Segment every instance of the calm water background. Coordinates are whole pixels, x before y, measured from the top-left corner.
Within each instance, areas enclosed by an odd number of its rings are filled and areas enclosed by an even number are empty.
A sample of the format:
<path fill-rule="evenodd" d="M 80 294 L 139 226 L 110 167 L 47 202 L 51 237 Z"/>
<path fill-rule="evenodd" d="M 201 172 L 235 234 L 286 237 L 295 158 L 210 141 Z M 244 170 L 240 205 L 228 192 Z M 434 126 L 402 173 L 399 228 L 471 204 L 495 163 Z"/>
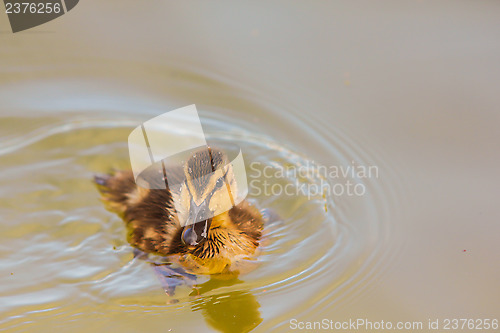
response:
<path fill-rule="evenodd" d="M 62 18 L 26 32 L 11 35 L 5 15 L 0 16 L 0 211 L 2 230 L 0 237 L 0 327 L 16 331 L 181 331 L 235 331 L 239 325 L 258 331 L 289 331 L 289 321 L 340 320 L 363 318 L 373 321 L 423 321 L 448 318 L 500 318 L 500 295 L 500 221 L 498 168 L 500 59 L 500 2 L 491 1 L 396 1 L 343 3 L 277 2 L 263 6 L 249 3 L 189 3 L 85 0 Z M 93 173 L 128 167 L 126 140 L 131 129 L 155 115 L 196 102 L 209 136 L 223 146 L 232 141 L 241 145 L 247 164 L 257 160 L 261 167 L 298 167 L 311 164 L 327 166 L 370 165 L 379 167 L 379 178 L 355 179 L 368 189 L 362 197 L 323 195 L 270 196 L 251 194 L 250 199 L 262 208 L 271 207 L 282 215 L 285 223 L 269 226 L 257 268 L 235 281 L 205 281 L 201 297 L 190 297 L 187 289 L 179 290 L 179 303 L 169 304 L 147 264 L 133 259 L 120 219 L 104 210 L 90 181 Z M 309 185 L 333 180 L 319 177 L 299 178 L 292 175 L 271 180 L 278 184 Z"/>

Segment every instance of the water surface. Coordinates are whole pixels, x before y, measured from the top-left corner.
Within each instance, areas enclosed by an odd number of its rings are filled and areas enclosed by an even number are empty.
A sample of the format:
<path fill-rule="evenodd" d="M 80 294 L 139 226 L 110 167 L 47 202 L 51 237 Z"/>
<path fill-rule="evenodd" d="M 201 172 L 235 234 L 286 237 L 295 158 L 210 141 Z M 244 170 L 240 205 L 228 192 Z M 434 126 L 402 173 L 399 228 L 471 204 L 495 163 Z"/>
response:
<path fill-rule="evenodd" d="M 494 2 L 412 3 L 403 8 L 400 3 L 372 4 L 312 4 L 290 3 L 289 8 L 271 4 L 266 10 L 250 4 L 235 5 L 246 15 L 239 16 L 223 5 L 162 4 L 146 9 L 131 1 L 106 4 L 88 0 L 63 17 L 39 28 L 44 33 L 1 34 L 0 121 L 0 200 L 1 232 L 0 327 L 20 331 L 234 331 L 240 326 L 258 331 L 288 331 L 290 319 L 309 321 L 324 319 L 418 320 L 426 322 L 430 318 L 498 318 L 500 268 L 498 263 L 498 153 L 498 77 L 498 7 Z M 249 199 L 260 208 L 272 208 L 282 216 L 283 223 L 267 226 L 257 268 L 235 280 L 217 281 L 200 278 L 201 296 L 193 297 L 189 288 L 178 289 L 177 303 L 169 303 L 148 264 L 133 258 L 121 219 L 105 210 L 91 181 L 94 173 L 129 167 L 126 143 L 129 132 L 144 121 L 174 108 L 196 103 L 210 138 L 223 146 L 237 142 L 244 154 L 249 178 L 262 185 L 264 168 L 289 170 L 282 176 L 272 176 L 270 182 L 295 190 L 351 181 L 367 189 L 363 196 L 336 195 L 317 191 L 298 191 L 293 195 L 268 195 L 251 191 Z M 299 168 L 377 166 L 379 177 L 342 177 L 333 179 L 320 174 L 305 177 L 291 172 Z"/>

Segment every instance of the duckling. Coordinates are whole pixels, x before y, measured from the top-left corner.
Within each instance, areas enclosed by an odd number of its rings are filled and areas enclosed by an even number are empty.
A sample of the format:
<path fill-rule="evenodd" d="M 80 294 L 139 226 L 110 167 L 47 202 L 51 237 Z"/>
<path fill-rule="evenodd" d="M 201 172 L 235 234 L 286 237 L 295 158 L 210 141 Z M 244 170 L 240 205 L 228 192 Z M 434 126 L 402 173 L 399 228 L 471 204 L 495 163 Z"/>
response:
<path fill-rule="evenodd" d="M 188 273 L 213 275 L 223 273 L 238 274 L 241 263 L 255 255 L 262 233 L 264 218 L 258 209 L 245 200 L 223 213 L 206 219 L 207 211 L 213 212 L 224 203 L 227 193 L 237 193 L 236 179 L 232 167 L 226 156 L 220 149 L 209 147 L 195 152 L 187 161 L 183 167 L 171 167 L 168 171 L 169 177 L 177 177 L 183 181 L 178 194 L 168 189 L 149 189 L 136 185 L 132 171 L 119 171 L 112 174 L 95 176 L 94 180 L 101 194 L 101 198 L 107 209 L 118 214 L 124 220 L 128 232 L 127 239 L 132 246 L 143 252 L 168 257 L 171 262 L 180 264 Z"/>

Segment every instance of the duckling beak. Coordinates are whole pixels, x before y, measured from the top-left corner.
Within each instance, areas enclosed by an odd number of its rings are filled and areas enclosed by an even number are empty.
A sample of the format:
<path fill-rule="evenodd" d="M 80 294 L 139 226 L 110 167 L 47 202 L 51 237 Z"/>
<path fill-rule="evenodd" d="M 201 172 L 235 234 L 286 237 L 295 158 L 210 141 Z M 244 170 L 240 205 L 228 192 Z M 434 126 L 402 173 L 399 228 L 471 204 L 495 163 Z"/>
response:
<path fill-rule="evenodd" d="M 198 206 L 192 200 L 189 215 L 186 225 L 183 230 L 181 237 L 183 243 L 189 246 L 195 246 L 207 238 L 211 223 L 211 218 L 207 218 L 208 214 L 208 204 L 206 200 Z"/>
<path fill-rule="evenodd" d="M 181 239 L 184 244 L 190 246 L 195 246 L 197 245 L 206 239 L 208 235 L 208 231 L 210 227 L 211 219 L 203 221 L 184 227 L 182 234 Z"/>

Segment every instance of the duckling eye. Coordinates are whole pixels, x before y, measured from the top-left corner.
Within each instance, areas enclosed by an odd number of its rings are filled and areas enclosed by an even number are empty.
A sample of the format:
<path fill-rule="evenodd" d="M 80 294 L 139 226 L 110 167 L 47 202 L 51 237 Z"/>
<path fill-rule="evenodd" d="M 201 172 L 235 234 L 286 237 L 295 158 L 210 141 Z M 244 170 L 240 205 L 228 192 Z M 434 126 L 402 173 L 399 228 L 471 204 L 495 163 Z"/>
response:
<path fill-rule="evenodd" d="M 221 188 L 224 184 L 224 180 L 223 178 L 219 178 L 216 183 L 215 189 L 216 188 Z"/>

